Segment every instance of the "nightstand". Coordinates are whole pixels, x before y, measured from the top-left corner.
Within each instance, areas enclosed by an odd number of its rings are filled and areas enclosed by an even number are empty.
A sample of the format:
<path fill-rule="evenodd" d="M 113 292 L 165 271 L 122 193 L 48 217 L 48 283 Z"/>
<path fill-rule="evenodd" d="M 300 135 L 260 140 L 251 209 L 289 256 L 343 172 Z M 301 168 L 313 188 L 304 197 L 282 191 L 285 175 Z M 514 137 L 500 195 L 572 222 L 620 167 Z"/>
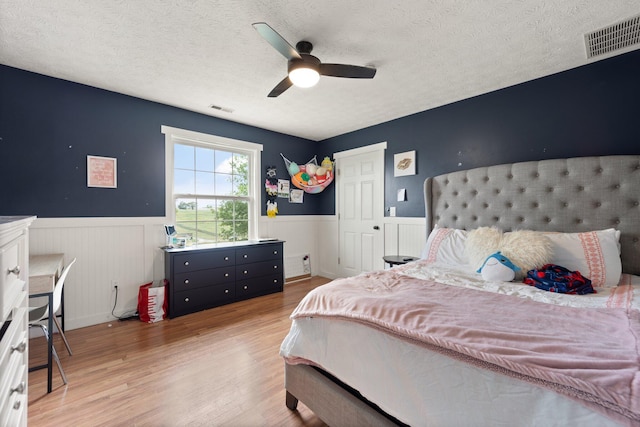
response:
<path fill-rule="evenodd" d="M 418 260 L 420 258 L 410 256 L 396 255 L 393 255 L 389 256 L 384 256 L 383 258 L 384 262 L 389 264 L 391 266 L 397 265 L 401 265 L 405 264 L 409 262 Z"/>

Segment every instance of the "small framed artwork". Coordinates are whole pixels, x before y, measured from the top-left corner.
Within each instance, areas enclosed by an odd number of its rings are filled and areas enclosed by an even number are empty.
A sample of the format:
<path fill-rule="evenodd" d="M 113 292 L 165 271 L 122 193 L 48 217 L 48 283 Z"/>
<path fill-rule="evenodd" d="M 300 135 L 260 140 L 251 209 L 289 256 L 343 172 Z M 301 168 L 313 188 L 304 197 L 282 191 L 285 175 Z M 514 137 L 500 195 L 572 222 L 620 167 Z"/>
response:
<path fill-rule="evenodd" d="M 290 190 L 290 197 L 289 199 L 290 203 L 303 203 L 304 190 L 294 189 Z"/>
<path fill-rule="evenodd" d="M 112 158 L 87 155 L 87 186 L 90 187 L 113 188 L 117 188 L 117 158 Z"/>
<path fill-rule="evenodd" d="M 416 173 L 415 150 L 406 152 L 394 154 L 394 177 L 402 176 L 415 175 Z"/>
<path fill-rule="evenodd" d="M 277 196 L 281 198 L 289 198 L 290 182 L 289 180 L 279 179 L 278 180 L 278 185 Z"/>

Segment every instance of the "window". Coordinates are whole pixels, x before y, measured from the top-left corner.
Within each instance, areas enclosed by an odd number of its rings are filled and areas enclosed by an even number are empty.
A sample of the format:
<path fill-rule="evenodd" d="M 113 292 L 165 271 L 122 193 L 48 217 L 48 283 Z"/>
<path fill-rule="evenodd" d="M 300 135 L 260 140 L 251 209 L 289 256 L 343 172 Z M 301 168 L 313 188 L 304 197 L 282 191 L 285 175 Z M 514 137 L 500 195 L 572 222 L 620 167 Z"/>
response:
<path fill-rule="evenodd" d="M 175 226 L 178 236 L 186 237 L 187 244 L 202 244 L 251 240 L 257 237 L 257 225 L 259 216 L 260 196 L 259 190 L 261 145 L 244 141 L 235 140 L 163 126 L 161 131 L 166 134 L 167 220 Z"/>

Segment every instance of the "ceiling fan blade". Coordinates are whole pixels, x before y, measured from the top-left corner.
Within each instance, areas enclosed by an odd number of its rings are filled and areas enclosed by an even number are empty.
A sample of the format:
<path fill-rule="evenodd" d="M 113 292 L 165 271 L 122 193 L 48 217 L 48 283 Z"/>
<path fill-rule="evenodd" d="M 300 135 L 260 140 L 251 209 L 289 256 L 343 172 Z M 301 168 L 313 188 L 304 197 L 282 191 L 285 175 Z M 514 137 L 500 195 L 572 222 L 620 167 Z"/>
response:
<path fill-rule="evenodd" d="M 348 78 L 358 78 L 369 79 L 374 77 L 376 73 L 376 68 L 368 67 L 340 64 L 320 64 L 320 75 Z"/>
<path fill-rule="evenodd" d="M 268 97 L 276 97 L 283 93 L 285 91 L 292 86 L 292 83 L 288 76 L 287 76 L 280 82 L 274 88 L 268 95 Z"/>
<path fill-rule="evenodd" d="M 287 59 L 290 60 L 294 58 L 301 59 L 300 53 L 283 38 L 283 37 L 267 24 L 262 22 L 252 24 L 253 26 L 263 38 Z"/>

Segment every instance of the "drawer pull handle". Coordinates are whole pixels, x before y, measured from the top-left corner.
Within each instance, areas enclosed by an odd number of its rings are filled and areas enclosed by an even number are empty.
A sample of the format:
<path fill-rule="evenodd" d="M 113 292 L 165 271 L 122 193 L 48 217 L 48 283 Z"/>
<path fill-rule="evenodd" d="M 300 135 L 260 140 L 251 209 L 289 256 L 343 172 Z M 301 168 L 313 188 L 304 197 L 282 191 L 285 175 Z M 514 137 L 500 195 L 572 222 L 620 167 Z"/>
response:
<path fill-rule="evenodd" d="M 277 255 L 279 253 L 277 252 L 279 251 L 275 250 L 274 249 L 273 254 Z"/>
<path fill-rule="evenodd" d="M 243 258 L 247 259 L 245 258 L 248 258 L 248 256 L 249 255 L 245 254 L 244 253 Z"/>
<path fill-rule="evenodd" d="M 12 394 L 15 392 L 20 393 L 20 394 L 24 393 L 26 386 L 25 382 L 23 381 L 14 388 L 11 388 L 10 390 L 10 394 Z"/>
<path fill-rule="evenodd" d="M 26 342 L 22 341 L 24 342 L 22 342 L 16 346 L 12 346 L 11 349 L 12 353 L 14 351 L 18 351 L 19 353 L 23 353 L 26 349 Z"/>
<path fill-rule="evenodd" d="M 229 273 L 225 273 L 224 277 L 229 277 Z"/>
<path fill-rule="evenodd" d="M 227 289 L 225 289 L 225 294 L 228 294 L 229 292 L 229 290 Z"/>
<path fill-rule="evenodd" d="M 273 268 L 276 269 L 279 267 L 276 265 L 275 264 Z"/>
<path fill-rule="evenodd" d="M 244 270 L 243 273 L 246 274 L 249 272 L 246 270 Z"/>
<path fill-rule="evenodd" d="M 189 302 L 190 301 L 188 297 L 184 299 L 185 302 Z"/>
<path fill-rule="evenodd" d="M 274 279 L 273 282 L 276 283 L 279 281 L 276 279 Z"/>
<path fill-rule="evenodd" d="M 189 266 L 189 262 L 187 261 L 185 262 L 184 263 L 185 266 Z"/>
<path fill-rule="evenodd" d="M 228 261 L 229 259 L 228 255 L 227 257 L 226 255 L 224 258 L 225 261 Z"/>
<path fill-rule="evenodd" d="M 247 290 L 248 288 L 247 284 L 246 286 L 245 284 L 243 287 L 244 290 Z"/>
<path fill-rule="evenodd" d="M 16 266 L 12 269 L 8 269 L 7 271 L 9 275 L 10 274 L 12 273 L 16 275 L 19 275 L 21 270 L 20 267 L 21 266 Z"/>
<path fill-rule="evenodd" d="M 185 279 L 187 280 L 184 280 L 184 283 L 188 285 L 189 283 L 189 279 Z"/>

